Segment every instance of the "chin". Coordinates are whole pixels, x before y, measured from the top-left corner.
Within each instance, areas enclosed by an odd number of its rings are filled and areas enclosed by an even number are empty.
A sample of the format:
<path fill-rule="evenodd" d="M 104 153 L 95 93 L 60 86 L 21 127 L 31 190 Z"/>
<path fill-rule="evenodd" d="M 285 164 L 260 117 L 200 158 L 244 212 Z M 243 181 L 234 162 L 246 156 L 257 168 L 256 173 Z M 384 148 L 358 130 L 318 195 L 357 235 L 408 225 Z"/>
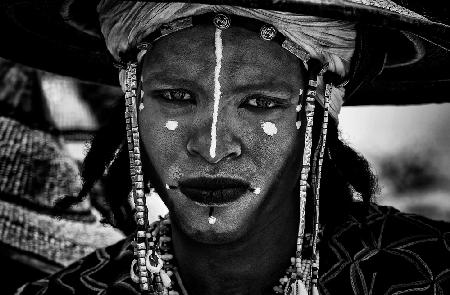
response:
<path fill-rule="evenodd" d="M 213 215 L 217 218 L 215 224 L 209 224 L 208 220 L 209 214 L 209 207 L 199 205 L 190 201 L 170 205 L 170 215 L 173 225 L 177 227 L 180 231 L 194 241 L 207 244 L 225 244 L 232 243 L 241 239 L 248 235 L 253 223 L 255 213 L 254 204 L 244 199 L 226 206 L 219 207 L 215 207 Z"/>

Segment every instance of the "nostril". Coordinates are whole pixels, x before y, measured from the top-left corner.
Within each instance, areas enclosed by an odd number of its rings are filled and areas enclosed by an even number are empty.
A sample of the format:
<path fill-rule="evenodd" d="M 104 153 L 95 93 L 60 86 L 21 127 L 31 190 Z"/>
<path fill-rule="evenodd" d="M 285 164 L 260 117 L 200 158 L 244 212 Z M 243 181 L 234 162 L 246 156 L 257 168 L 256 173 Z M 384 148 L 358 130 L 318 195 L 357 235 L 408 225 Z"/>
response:
<path fill-rule="evenodd" d="M 200 157 L 207 161 L 208 163 L 215 164 L 223 160 L 227 160 L 236 158 L 241 155 L 241 148 L 239 144 L 235 142 L 231 142 L 223 145 L 217 145 L 216 153 L 213 158 L 210 153 L 209 146 L 205 144 L 194 143 L 196 141 L 189 141 L 186 147 L 187 153 L 191 156 L 196 157 Z"/>
<path fill-rule="evenodd" d="M 188 154 L 194 156 L 199 156 L 200 154 L 200 153 L 193 142 L 191 141 L 189 141 L 186 147 Z"/>
<path fill-rule="evenodd" d="M 241 150 L 240 146 L 236 146 L 234 147 L 233 147 L 230 151 L 228 156 L 226 157 L 231 158 L 236 158 L 240 156 L 241 154 Z"/>
<path fill-rule="evenodd" d="M 209 163 L 214 164 L 219 162 L 224 159 L 230 159 L 238 157 L 241 155 L 241 143 L 239 139 L 226 128 L 220 130 L 220 133 L 217 134 L 217 140 L 214 152 L 216 153 L 211 153 L 211 139 L 209 125 L 204 128 L 200 128 L 194 133 L 190 137 L 186 145 L 186 149 L 189 156 L 194 157 L 201 157 Z"/>

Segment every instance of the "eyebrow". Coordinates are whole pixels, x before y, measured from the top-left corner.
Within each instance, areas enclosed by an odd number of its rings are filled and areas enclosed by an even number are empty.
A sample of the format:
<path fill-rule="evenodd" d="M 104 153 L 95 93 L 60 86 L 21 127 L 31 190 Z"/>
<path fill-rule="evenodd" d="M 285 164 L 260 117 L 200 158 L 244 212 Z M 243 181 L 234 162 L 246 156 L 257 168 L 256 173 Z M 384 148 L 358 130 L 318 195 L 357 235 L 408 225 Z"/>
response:
<path fill-rule="evenodd" d="M 232 89 L 235 92 L 245 92 L 264 91 L 274 93 L 286 93 L 293 94 L 294 91 L 292 86 L 291 86 L 287 83 L 284 81 L 276 81 L 270 80 L 272 81 L 262 81 L 257 83 L 245 84 L 238 85 Z"/>
<path fill-rule="evenodd" d="M 262 80 L 255 83 L 239 83 L 240 81 L 233 87 L 233 93 L 239 93 L 262 92 L 268 92 L 274 94 L 289 94 L 290 96 L 294 95 L 298 91 L 293 89 L 291 85 L 283 80 L 272 79 L 270 80 Z M 201 91 L 201 87 L 192 79 L 187 79 L 177 75 L 170 74 L 166 71 L 160 71 L 151 73 L 152 78 L 146 78 L 143 83 L 147 83 L 151 81 L 155 81 L 158 83 L 170 85 L 177 84 L 185 85 L 192 89 L 196 89 Z"/>
<path fill-rule="evenodd" d="M 152 77 L 153 78 L 145 78 L 143 81 L 144 84 L 155 81 L 162 84 L 169 84 L 167 85 L 176 84 L 180 84 L 187 85 L 194 88 L 199 88 L 197 87 L 195 82 L 191 79 L 187 79 L 182 77 L 168 74 L 167 71 L 161 71 L 159 72 L 151 73 Z"/>

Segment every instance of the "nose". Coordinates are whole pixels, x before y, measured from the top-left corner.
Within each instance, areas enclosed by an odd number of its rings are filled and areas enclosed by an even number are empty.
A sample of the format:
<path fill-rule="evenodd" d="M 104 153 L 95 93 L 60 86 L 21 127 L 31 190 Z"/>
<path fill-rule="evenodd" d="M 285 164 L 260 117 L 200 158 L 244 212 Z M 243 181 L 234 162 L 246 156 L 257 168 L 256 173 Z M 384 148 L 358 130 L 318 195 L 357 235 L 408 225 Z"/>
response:
<path fill-rule="evenodd" d="M 211 147 L 213 140 L 212 128 L 214 128 L 211 117 L 198 125 L 190 137 L 187 144 L 187 150 L 190 155 L 201 157 L 209 163 L 214 164 L 218 163 L 223 160 L 227 160 L 239 157 L 242 151 L 241 147 L 241 143 L 239 139 L 233 131 L 233 120 L 228 116 L 228 120 L 226 116 L 219 116 L 215 127 L 216 131 L 215 138 L 216 142 L 215 149 L 215 153 L 211 153 Z"/>

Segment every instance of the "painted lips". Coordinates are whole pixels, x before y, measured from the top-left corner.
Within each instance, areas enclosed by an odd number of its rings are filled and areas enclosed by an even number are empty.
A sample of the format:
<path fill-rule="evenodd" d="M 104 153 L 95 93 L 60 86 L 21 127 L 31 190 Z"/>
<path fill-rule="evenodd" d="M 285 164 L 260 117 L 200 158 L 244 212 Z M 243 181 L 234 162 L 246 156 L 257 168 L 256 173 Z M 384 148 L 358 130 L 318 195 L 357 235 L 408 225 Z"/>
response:
<path fill-rule="evenodd" d="M 236 200 L 249 190 L 250 184 L 241 180 L 226 178 L 193 178 L 184 180 L 179 183 L 179 188 L 181 192 L 194 202 L 209 206 L 218 206 L 227 204 Z"/>

